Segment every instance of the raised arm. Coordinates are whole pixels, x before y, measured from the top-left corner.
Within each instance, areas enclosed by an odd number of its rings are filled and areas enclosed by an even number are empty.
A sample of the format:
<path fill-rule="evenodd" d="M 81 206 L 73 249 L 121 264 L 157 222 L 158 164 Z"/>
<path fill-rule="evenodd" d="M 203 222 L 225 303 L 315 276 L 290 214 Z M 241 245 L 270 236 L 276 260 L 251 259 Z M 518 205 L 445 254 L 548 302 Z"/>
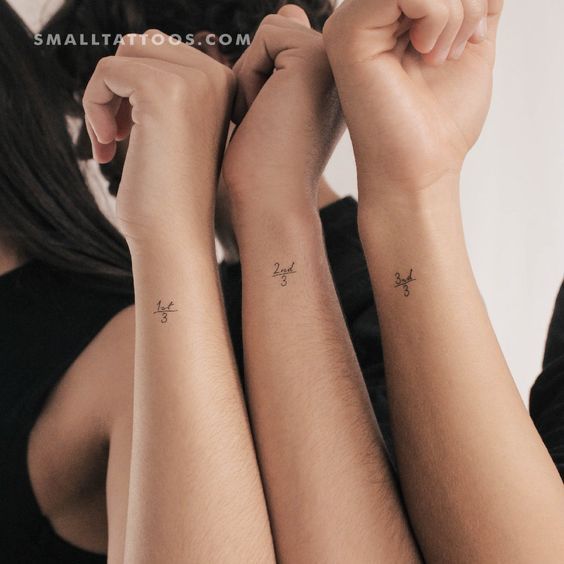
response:
<path fill-rule="evenodd" d="M 234 69 L 240 82 L 239 115 L 245 115 L 226 153 L 224 172 L 233 202 L 234 220 L 243 269 L 243 321 L 246 384 L 252 421 L 266 492 L 279 562 L 417 562 L 417 552 L 399 500 L 392 474 L 335 291 L 326 256 L 316 199 L 319 177 L 341 129 L 340 112 L 320 34 L 311 30 L 305 14 L 299 8 L 288 6 L 263 21 L 254 42 Z"/>
<path fill-rule="evenodd" d="M 385 0 L 377 3 L 367 0 L 346 0 L 325 28 L 326 44 L 355 149 L 359 180 L 361 236 L 368 261 L 381 324 L 392 425 L 402 487 L 413 527 L 428 562 L 558 562 L 564 551 L 564 491 L 561 480 L 523 404 L 501 352 L 471 270 L 464 239 L 459 202 L 459 174 L 467 152 L 477 139 L 489 106 L 496 34 L 502 1 Z"/>
<path fill-rule="evenodd" d="M 204 54 L 152 32 L 145 36 L 127 37 L 117 56 L 101 61 L 84 95 L 87 122 L 97 160 L 105 163 L 113 157 L 116 142 L 131 133 L 126 164 L 118 198 L 118 216 L 132 253 L 136 306 L 136 318 L 133 437 L 124 562 L 137 564 L 183 562 L 274 562 L 273 549 L 263 492 L 243 399 L 229 341 L 218 281 L 213 232 L 213 199 L 234 85 L 232 73 Z M 120 547 L 110 546 L 110 552 L 119 562 Z"/>

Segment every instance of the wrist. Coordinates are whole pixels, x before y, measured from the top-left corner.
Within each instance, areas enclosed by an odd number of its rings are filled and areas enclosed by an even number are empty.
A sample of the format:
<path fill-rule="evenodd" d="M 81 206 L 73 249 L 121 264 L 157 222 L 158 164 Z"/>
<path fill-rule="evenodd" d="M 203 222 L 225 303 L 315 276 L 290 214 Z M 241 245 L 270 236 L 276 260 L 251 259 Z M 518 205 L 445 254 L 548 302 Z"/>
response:
<path fill-rule="evenodd" d="M 449 237 L 456 233 L 462 233 L 462 221 L 460 203 L 458 178 L 443 178 L 440 182 L 423 189 L 414 191 L 394 190 L 390 191 L 377 189 L 371 192 L 360 190 L 358 220 L 359 232 L 364 245 L 375 243 L 379 246 L 396 245 L 411 239 L 412 235 L 419 237 Z"/>
<path fill-rule="evenodd" d="M 233 227 L 238 238 L 243 232 L 263 229 L 270 224 L 274 226 L 281 223 L 291 223 L 295 224 L 306 223 L 318 216 L 318 204 L 314 190 L 305 187 L 297 191 L 287 184 L 275 186 L 268 184 L 255 189 L 246 191 L 245 196 L 230 194 L 230 208 Z"/>
<path fill-rule="evenodd" d="M 211 259 L 215 261 L 215 238 L 212 228 L 204 230 L 188 229 L 181 231 L 171 229 L 168 233 L 153 233 L 152 237 L 126 237 L 132 260 L 133 267 L 140 265 L 172 263 L 173 265 L 190 260 L 198 260 Z"/>
<path fill-rule="evenodd" d="M 460 207 L 460 176 L 453 174 L 443 176 L 423 186 L 415 183 L 401 183 L 380 177 L 359 177 L 359 215 L 382 215 L 415 216 L 445 209 L 451 211 Z"/>
<path fill-rule="evenodd" d="M 241 257 L 250 249 L 254 251 L 260 248 L 285 247 L 289 246 L 296 247 L 307 244 L 308 242 L 322 238 L 322 227 L 318 210 L 312 206 L 299 206 L 293 207 L 287 206 L 283 209 L 262 209 L 239 217 L 235 224 L 235 229 Z"/>

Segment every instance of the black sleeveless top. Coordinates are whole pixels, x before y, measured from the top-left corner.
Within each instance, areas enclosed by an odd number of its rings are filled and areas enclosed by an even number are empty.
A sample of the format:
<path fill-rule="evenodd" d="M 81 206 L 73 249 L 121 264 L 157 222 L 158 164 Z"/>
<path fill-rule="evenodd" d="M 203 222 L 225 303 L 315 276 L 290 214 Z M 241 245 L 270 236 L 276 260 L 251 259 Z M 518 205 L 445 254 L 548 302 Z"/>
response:
<path fill-rule="evenodd" d="M 103 564 L 107 556 L 89 553 L 72 546 L 57 535 L 41 512 L 31 487 L 27 464 L 27 448 L 29 435 L 48 398 L 67 370 L 108 321 L 123 309 L 132 304 L 132 298 L 98 288 L 91 277 L 54 270 L 39 262 L 31 262 L 0 277 L 0 388 L 0 563 L 29 564 Z M 346 198 L 322 210 L 321 215 L 329 260 L 338 294 L 374 408 L 384 435 L 390 445 L 390 437 L 384 388 L 384 373 L 379 331 L 369 278 L 357 230 L 357 203 L 351 198 Z M 244 374 L 241 317 L 241 266 L 224 264 L 220 269 L 228 319 L 240 372 Z"/>
<path fill-rule="evenodd" d="M 47 519 L 42 516 L 31 487 L 27 464 L 27 448 L 29 435 L 48 397 L 70 366 L 108 321 L 121 310 L 132 303 L 132 298 L 96 289 L 90 277 L 56 271 L 38 262 L 31 262 L 0 277 L 0 301 L 2 308 L 0 331 L 0 454 L 0 533 L 1 537 L 0 562 L 76 564 L 99 563 L 106 562 L 106 556 L 86 553 L 65 542 L 55 534 Z"/>

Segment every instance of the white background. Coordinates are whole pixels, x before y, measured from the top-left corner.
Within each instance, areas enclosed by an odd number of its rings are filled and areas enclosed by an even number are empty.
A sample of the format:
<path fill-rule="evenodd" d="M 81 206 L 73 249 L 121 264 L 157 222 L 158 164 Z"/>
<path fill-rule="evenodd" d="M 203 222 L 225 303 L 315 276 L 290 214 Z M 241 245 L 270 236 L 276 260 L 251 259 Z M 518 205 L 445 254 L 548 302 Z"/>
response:
<path fill-rule="evenodd" d="M 467 238 L 475 273 L 507 360 L 524 398 L 540 369 L 545 338 L 556 294 L 564 274 L 564 34 L 560 23 L 564 20 L 564 3 L 547 0 L 507 0 L 500 32 L 494 98 L 491 112 L 481 140 L 468 158 L 463 177 L 463 209 Z M 329 166 L 328 177 L 333 186 L 343 195 L 355 193 L 355 167 L 349 140 L 344 138 Z M 10 0 L 33 28 L 39 26 L 59 4 L 59 0 Z"/>

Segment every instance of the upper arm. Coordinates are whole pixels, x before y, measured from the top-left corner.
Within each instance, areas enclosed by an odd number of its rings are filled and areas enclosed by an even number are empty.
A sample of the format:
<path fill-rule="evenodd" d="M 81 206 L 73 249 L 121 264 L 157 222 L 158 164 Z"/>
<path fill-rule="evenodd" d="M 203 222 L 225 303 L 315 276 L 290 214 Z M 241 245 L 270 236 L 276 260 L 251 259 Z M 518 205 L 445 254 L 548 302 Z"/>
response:
<path fill-rule="evenodd" d="M 106 357 L 103 368 L 104 372 L 102 385 L 104 426 L 109 446 L 108 463 L 106 479 L 106 498 L 108 525 L 108 564 L 115 564 L 123 562 L 127 516 L 131 445 L 133 398 L 134 334 L 135 329 L 134 308 L 130 307 L 116 316 L 107 327 L 99 343 L 101 347 L 100 354 Z"/>
<path fill-rule="evenodd" d="M 131 417 L 125 416 L 117 419 L 114 424 L 110 439 L 110 445 L 106 486 L 106 493 L 108 520 L 108 564 L 114 564 L 122 563 L 124 556 L 128 500 L 129 479 L 131 452 Z"/>

